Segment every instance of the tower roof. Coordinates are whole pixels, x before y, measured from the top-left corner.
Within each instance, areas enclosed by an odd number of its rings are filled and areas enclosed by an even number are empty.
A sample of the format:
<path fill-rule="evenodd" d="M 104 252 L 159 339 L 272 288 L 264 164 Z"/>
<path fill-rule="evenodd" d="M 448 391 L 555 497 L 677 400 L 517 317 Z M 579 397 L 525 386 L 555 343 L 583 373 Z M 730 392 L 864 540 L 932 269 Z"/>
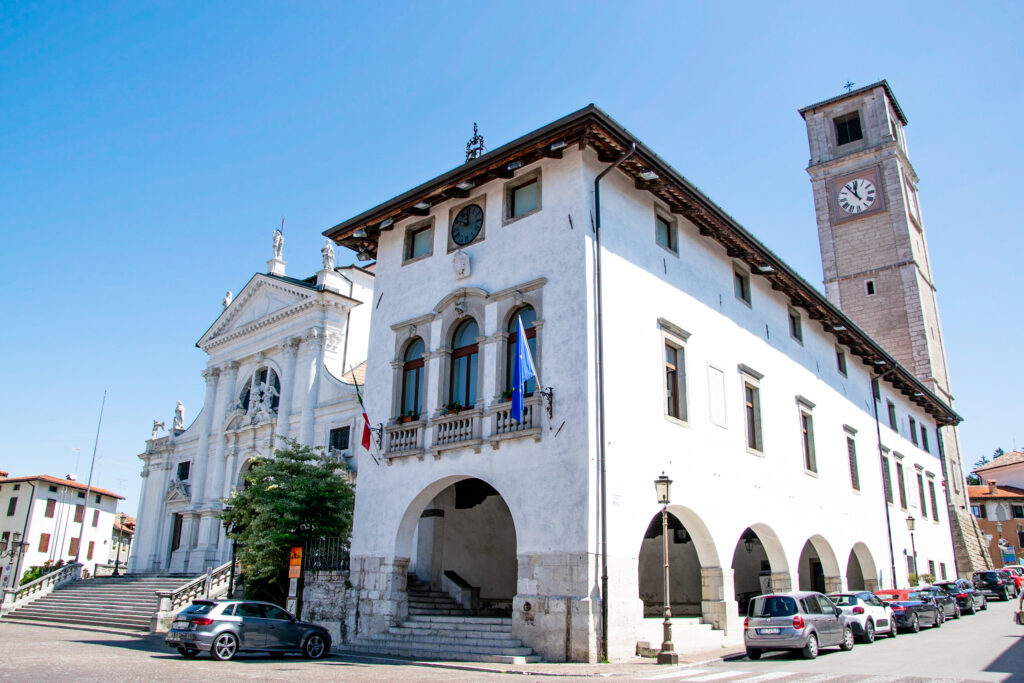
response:
<path fill-rule="evenodd" d="M 798 110 L 802 117 L 806 119 L 806 113 L 821 107 L 850 98 L 854 97 L 879 87 L 883 88 L 896 113 L 903 125 L 907 125 L 908 121 L 886 80 L 882 80 L 871 84 L 813 104 L 802 108 Z"/>

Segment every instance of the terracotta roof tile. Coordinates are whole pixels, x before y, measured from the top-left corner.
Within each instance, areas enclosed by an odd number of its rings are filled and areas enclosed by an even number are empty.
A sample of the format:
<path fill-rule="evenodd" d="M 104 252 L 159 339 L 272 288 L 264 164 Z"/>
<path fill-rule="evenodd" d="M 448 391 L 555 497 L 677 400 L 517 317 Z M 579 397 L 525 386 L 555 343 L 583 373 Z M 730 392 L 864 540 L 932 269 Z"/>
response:
<path fill-rule="evenodd" d="M 994 459 L 983 466 L 975 469 L 974 472 L 981 472 L 1009 465 L 1024 463 L 1024 451 L 1012 451 Z"/>
<path fill-rule="evenodd" d="M 37 475 L 23 477 L 0 479 L 0 484 L 21 482 L 40 481 L 82 490 L 83 492 L 88 488 L 87 484 L 77 481 L 45 475 Z M 124 496 L 112 492 L 98 487 L 92 486 L 91 492 L 97 494 L 110 497 L 117 499 L 124 500 Z"/>
<path fill-rule="evenodd" d="M 1024 489 L 1010 486 L 1001 486 L 997 484 L 996 489 L 996 493 L 991 493 L 988 485 L 974 486 L 968 486 L 968 494 L 971 500 L 983 499 L 1002 499 L 1019 498 L 1024 499 Z"/>

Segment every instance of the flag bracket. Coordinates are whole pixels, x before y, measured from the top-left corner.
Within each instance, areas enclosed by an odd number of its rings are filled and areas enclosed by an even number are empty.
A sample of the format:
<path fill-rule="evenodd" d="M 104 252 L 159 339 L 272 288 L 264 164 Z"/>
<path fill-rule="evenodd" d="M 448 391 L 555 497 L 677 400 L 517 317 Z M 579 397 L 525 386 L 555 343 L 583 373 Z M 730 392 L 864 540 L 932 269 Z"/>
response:
<path fill-rule="evenodd" d="M 539 389 L 538 393 L 542 396 L 544 407 L 549 421 L 553 418 L 553 388 L 551 387 Z"/>
<path fill-rule="evenodd" d="M 377 447 L 378 452 L 382 452 L 382 446 L 384 431 L 384 427 L 383 423 L 378 423 L 377 427 L 369 427 L 369 429 L 372 434 Z"/>

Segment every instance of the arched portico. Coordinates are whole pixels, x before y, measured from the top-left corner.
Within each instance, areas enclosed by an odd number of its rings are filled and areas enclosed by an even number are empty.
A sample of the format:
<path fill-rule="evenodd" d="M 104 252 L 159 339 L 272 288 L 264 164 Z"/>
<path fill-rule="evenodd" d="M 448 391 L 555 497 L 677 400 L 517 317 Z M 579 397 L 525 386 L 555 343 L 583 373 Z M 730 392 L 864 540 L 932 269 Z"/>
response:
<path fill-rule="evenodd" d="M 757 523 L 744 530 L 736 544 L 733 554 L 731 567 L 733 571 L 734 591 L 740 616 L 745 614 L 746 606 L 751 597 L 772 591 L 787 591 L 791 589 L 792 583 L 789 566 L 782 545 L 773 529 L 764 524 Z"/>
<path fill-rule="evenodd" d="M 847 564 L 846 576 L 847 590 L 867 590 L 873 592 L 879 589 L 879 585 L 877 568 L 869 549 L 863 542 L 858 542 L 853 547 L 850 552 Z"/>
<path fill-rule="evenodd" d="M 842 590 L 842 580 L 835 554 L 830 544 L 820 535 L 813 535 L 804 545 L 801 553 L 798 567 L 799 585 L 800 590 L 811 590 L 825 593 L 838 591 Z"/>

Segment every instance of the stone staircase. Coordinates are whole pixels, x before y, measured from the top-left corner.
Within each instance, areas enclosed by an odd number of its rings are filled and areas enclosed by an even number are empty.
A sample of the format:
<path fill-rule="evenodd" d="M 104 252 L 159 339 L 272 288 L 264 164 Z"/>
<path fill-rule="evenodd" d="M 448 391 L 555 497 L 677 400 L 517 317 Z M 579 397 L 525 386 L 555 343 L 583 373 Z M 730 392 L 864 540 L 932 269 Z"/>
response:
<path fill-rule="evenodd" d="M 358 637 L 352 642 L 337 646 L 337 651 L 352 654 L 381 654 L 431 660 L 488 662 L 519 664 L 539 662 L 541 658 L 511 635 L 511 618 L 507 616 L 494 616 L 495 610 L 484 610 L 484 616 L 464 609 L 445 593 L 432 591 L 411 574 L 407 585 L 409 617 L 399 626 L 393 626 L 385 633 Z"/>
<path fill-rule="evenodd" d="M 2 618 L 25 622 L 87 625 L 132 630 L 149 631 L 152 618 L 160 603 L 155 591 L 174 591 L 195 577 L 187 576 L 129 576 L 95 578 L 75 581 L 58 588 L 47 595 L 14 610 Z"/>

